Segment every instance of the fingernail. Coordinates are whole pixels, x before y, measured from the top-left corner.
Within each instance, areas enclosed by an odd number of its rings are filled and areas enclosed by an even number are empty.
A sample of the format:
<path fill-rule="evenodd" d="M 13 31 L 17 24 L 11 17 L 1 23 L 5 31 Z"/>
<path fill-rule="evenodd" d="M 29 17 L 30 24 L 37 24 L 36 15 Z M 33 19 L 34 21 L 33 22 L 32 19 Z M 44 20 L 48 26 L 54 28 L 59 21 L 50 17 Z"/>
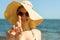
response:
<path fill-rule="evenodd" d="M 17 16 L 19 17 L 19 22 L 21 22 L 21 16 Z"/>

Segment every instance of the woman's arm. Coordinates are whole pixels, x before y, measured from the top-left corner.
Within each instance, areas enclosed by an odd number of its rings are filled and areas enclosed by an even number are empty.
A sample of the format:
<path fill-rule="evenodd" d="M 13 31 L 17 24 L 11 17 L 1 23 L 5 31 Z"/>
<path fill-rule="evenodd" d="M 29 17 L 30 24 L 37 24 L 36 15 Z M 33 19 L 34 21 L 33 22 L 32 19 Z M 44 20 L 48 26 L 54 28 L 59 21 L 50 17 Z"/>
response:
<path fill-rule="evenodd" d="M 21 21 L 19 17 L 19 21 L 16 23 L 17 24 L 12 26 L 12 28 L 10 30 L 8 30 L 8 32 L 6 33 L 6 38 L 7 40 L 13 40 L 13 39 L 16 39 L 19 35 L 23 31 L 21 26 Z M 17 25 L 17 26 L 16 26 Z"/>

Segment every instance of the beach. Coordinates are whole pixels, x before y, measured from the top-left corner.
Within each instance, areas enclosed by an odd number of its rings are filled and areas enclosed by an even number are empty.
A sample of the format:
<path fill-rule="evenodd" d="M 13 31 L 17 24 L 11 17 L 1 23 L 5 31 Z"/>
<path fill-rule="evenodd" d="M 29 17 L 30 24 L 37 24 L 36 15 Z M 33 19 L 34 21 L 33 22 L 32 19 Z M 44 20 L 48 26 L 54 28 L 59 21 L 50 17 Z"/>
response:
<path fill-rule="evenodd" d="M 56 19 L 44 19 L 44 20 L 36 29 L 40 30 L 42 35 L 41 36 L 42 40 L 60 40 L 60 20 Z M 3 19 L 0 19 L 0 40 L 6 40 L 6 32 L 12 27 L 12 23 L 11 25 L 7 20 Z"/>
<path fill-rule="evenodd" d="M 0 36 L 0 40 L 6 40 L 6 37 L 4 37 Z"/>

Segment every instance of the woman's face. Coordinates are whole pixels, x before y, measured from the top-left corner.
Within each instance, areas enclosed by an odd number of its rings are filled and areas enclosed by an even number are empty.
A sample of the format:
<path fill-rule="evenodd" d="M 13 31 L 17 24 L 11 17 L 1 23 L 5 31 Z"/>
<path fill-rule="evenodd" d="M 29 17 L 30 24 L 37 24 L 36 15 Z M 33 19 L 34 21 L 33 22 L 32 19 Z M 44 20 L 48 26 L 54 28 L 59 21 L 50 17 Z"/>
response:
<path fill-rule="evenodd" d="M 29 22 L 30 20 L 29 19 L 29 15 L 27 11 L 25 10 L 27 9 L 21 8 L 18 10 L 18 15 L 22 17 L 21 18 L 22 26 L 23 30 L 30 30 Z"/>
<path fill-rule="evenodd" d="M 17 15 L 21 16 L 22 17 L 29 17 L 29 15 L 25 8 L 20 8 Z"/>

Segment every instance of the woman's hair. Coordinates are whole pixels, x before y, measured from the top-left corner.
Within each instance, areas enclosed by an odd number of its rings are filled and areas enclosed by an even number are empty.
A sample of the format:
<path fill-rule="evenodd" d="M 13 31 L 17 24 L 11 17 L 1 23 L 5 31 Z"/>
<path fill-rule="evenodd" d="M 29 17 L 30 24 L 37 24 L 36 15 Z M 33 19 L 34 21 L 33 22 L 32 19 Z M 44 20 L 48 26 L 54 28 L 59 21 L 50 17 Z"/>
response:
<path fill-rule="evenodd" d="M 18 13 L 19 9 L 24 8 L 23 6 L 19 6 L 17 10 Z"/>
<path fill-rule="evenodd" d="M 18 10 L 22 8 L 26 9 L 22 6 L 19 6 L 17 10 L 17 15 L 23 16 L 23 13 L 20 11 Z M 28 12 L 26 12 L 26 16 L 29 16 Z"/>

